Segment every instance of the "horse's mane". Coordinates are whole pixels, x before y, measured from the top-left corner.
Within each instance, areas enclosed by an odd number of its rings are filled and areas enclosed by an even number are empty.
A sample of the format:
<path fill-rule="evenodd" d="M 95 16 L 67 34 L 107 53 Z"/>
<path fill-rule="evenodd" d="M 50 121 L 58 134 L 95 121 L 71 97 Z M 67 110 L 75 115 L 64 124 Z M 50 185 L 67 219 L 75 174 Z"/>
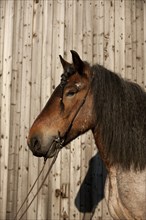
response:
<path fill-rule="evenodd" d="M 100 132 L 105 149 L 106 156 L 111 164 L 114 165 L 114 164 L 119 165 L 126 169 L 130 169 L 132 166 L 136 170 L 141 170 L 146 168 L 146 94 L 139 85 L 135 83 L 129 82 L 121 78 L 116 74 L 110 71 L 99 65 L 94 65 L 91 69 L 95 76 L 92 82 L 92 89 L 94 96 L 94 107 L 96 112 L 97 118 L 97 126 Z"/>

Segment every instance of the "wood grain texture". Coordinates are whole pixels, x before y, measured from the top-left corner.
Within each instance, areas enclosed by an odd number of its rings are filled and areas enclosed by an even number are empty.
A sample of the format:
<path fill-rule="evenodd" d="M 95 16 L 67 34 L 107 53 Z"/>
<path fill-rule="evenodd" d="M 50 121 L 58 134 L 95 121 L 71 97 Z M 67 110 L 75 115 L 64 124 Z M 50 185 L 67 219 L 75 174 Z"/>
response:
<path fill-rule="evenodd" d="M 0 0 L 0 120 L 0 220 L 6 219 L 11 220 L 15 215 L 20 206 L 24 200 L 26 195 L 36 178 L 43 165 L 43 159 L 33 157 L 32 153 L 28 150 L 26 140 L 30 126 L 47 101 L 54 89 L 60 81 L 60 76 L 63 72 L 59 59 L 59 53 L 67 60 L 71 63 L 71 57 L 70 50 L 75 49 L 83 59 L 89 61 L 91 64 L 98 63 L 116 72 L 129 80 L 137 82 L 146 89 L 146 0 L 133 1 L 129 0 L 90 0 L 86 1 L 82 0 L 36 0 L 24 0 L 20 1 L 8 0 Z M 62 150 L 47 180 L 37 198 L 23 218 L 23 220 L 31 220 L 35 219 L 44 220 L 73 220 L 90 219 L 111 220 L 104 198 L 104 184 L 106 177 L 106 172 L 103 164 L 98 154 L 91 132 L 89 132 L 78 138 Z M 34 190 L 30 195 L 29 202 L 39 186 L 43 177 L 47 171 L 50 161 L 48 160 L 43 174 Z"/>

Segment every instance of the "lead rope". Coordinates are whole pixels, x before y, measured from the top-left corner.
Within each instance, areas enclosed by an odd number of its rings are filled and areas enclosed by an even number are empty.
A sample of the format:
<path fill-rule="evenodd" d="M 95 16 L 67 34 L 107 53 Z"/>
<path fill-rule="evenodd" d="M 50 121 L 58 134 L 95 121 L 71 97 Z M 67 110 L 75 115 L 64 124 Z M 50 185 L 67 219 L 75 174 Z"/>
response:
<path fill-rule="evenodd" d="M 56 160 L 59 152 L 60 150 L 61 149 L 57 149 L 56 153 L 47 172 L 42 182 L 37 191 L 28 205 L 18 220 L 21 220 L 22 218 L 26 213 L 29 208 L 37 196 L 46 180 Z M 44 164 L 37 178 L 29 191 L 24 201 L 17 212 L 15 216 L 14 220 L 16 220 L 17 217 L 20 211 L 27 200 L 29 196 L 37 182 L 44 169 L 46 163 L 46 159 L 44 162 Z"/>

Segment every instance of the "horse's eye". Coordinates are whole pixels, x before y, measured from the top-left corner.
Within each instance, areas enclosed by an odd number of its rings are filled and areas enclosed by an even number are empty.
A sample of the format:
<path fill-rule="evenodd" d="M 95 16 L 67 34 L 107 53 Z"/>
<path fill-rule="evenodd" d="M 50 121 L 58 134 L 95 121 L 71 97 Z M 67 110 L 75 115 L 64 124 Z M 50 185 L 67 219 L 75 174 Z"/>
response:
<path fill-rule="evenodd" d="M 75 95 L 76 93 L 76 91 L 68 91 L 66 94 L 67 97 L 71 97 Z"/>

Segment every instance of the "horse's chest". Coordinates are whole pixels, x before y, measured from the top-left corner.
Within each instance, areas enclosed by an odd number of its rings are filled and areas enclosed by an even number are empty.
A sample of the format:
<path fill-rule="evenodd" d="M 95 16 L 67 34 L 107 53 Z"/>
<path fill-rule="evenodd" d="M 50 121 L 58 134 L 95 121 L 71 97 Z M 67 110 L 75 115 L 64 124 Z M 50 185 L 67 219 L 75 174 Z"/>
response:
<path fill-rule="evenodd" d="M 112 170 L 112 171 L 107 178 L 106 182 L 105 191 L 105 197 L 112 217 L 117 220 L 117 219 L 128 220 L 134 219 L 138 220 L 143 219 L 141 220 L 146 219 L 146 173 L 145 171 L 136 173 L 127 171 L 128 172 L 123 172 L 120 170 Z"/>

